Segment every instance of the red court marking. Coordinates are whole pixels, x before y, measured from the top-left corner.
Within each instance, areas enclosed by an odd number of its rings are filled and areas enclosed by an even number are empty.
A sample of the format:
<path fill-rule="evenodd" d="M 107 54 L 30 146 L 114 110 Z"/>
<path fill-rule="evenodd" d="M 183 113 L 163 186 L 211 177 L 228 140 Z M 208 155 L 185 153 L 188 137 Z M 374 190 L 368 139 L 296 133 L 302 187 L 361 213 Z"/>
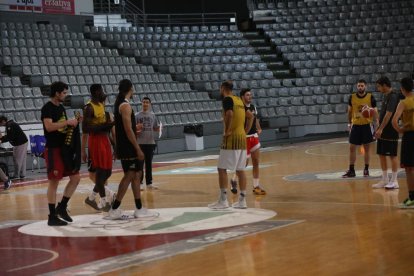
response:
<path fill-rule="evenodd" d="M 59 254 L 58 258 L 48 263 L 22 270 L 12 271 L 13 275 L 32 275 L 50 272 L 61 269 L 124 254 L 138 251 L 157 246 L 197 236 L 222 230 L 223 229 L 213 229 L 198 231 L 178 233 L 153 235 L 133 236 L 103 237 L 83 237 L 75 238 L 34 236 L 23 234 L 18 231 L 19 226 L 4 229 L 0 229 L 0 247 L 39 248 L 55 251 Z M 44 252 L 33 250 L 0 250 L 1 255 L 0 270 L 0 275 L 5 275 L 9 270 L 38 263 L 49 259 L 51 255 Z"/>

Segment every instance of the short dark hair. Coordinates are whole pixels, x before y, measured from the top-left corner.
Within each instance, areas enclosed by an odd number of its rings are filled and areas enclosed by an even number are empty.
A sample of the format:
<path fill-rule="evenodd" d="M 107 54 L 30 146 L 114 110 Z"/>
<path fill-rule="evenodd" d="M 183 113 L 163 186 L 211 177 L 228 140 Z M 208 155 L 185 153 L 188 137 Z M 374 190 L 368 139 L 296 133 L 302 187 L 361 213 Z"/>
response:
<path fill-rule="evenodd" d="M 244 88 L 242 89 L 241 89 L 240 93 L 240 97 L 243 97 L 246 93 L 251 91 L 251 89 L 249 88 Z"/>
<path fill-rule="evenodd" d="M 364 83 L 366 85 L 367 84 L 366 80 L 362 79 L 360 79 L 356 82 L 359 83 Z"/>
<path fill-rule="evenodd" d="M 151 99 L 147 96 L 146 96 L 142 98 L 141 102 L 145 100 L 148 100 L 151 104 Z"/>
<path fill-rule="evenodd" d="M 5 121 L 7 122 L 7 117 L 3 115 L 0 115 L 0 122 Z"/>
<path fill-rule="evenodd" d="M 408 77 L 404 77 L 406 78 L 401 79 L 400 83 L 402 88 L 407 91 L 409 91 L 409 92 L 413 90 L 413 85 L 414 87 L 413 80 L 413 79 Z"/>
<path fill-rule="evenodd" d="M 376 82 L 376 84 L 383 86 L 384 85 L 388 87 L 391 87 L 391 82 L 388 77 L 384 76 L 381 76 Z"/>
<path fill-rule="evenodd" d="M 227 80 L 221 83 L 221 87 L 222 87 L 226 90 L 233 90 L 233 81 L 229 80 Z"/>
<path fill-rule="evenodd" d="M 92 84 L 90 87 L 90 92 L 92 97 L 96 97 L 98 92 L 102 92 L 103 90 L 102 85 L 100 84 Z"/>
<path fill-rule="evenodd" d="M 65 83 L 61 81 L 56 81 L 51 84 L 50 91 L 50 97 L 54 97 L 56 94 L 57 93 L 63 92 L 66 89 L 68 89 L 68 85 Z"/>

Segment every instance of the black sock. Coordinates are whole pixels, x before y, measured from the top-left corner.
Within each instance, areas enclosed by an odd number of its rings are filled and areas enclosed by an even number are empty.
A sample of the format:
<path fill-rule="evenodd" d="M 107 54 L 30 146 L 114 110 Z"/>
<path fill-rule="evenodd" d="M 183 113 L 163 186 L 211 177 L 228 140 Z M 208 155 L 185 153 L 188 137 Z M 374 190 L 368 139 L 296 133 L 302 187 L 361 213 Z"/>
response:
<path fill-rule="evenodd" d="M 349 168 L 350 171 L 354 171 L 354 165 L 350 165 Z"/>
<path fill-rule="evenodd" d="M 142 203 L 140 198 L 136 199 L 135 200 L 135 204 L 137 209 L 141 209 L 142 207 Z"/>
<path fill-rule="evenodd" d="M 414 191 L 409 191 L 409 196 L 410 200 L 414 200 Z"/>
<path fill-rule="evenodd" d="M 368 170 L 369 168 L 369 164 L 365 164 L 365 166 L 364 170 Z"/>
<path fill-rule="evenodd" d="M 96 184 L 95 185 L 93 189 L 93 192 L 98 193 L 99 193 L 99 190 Z"/>
<path fill-rule="evenodd" d="M 63 196 L 61 201 L 60 204 L 62 207 L 66 208 L 67 206 L 67 204 L 70 198 L 68 197 Z"/>
<path fill-rule="evenodd" d="M 115 209 L 119 208 L 119 207 L 121 203 L 121 202 L 116 199 L 115 200 L 112 205 L 112 209 L 114 209 L 115 211 Z"/>
<path fill-rule="evenodd" d="M 56 213 L 55 204 L 48 204 L 50 216 L 56 216 Z"/>

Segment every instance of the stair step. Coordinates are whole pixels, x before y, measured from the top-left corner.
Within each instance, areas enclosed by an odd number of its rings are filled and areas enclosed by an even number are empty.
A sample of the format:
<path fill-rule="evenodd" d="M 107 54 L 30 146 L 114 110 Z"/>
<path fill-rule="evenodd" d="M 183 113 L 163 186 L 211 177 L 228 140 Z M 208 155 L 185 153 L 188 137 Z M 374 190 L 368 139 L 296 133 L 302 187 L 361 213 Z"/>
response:
<path fill-rule="evenodd" d="M 277 54 L 273 52 L 271 53 L 265 54 L 261 54 L 261 56 L 262 60 L 268 63 L 271 62 L 281 62 L 283 63 L 284 61 L 282 57 L 282 56 L 277 55 Z"/>
<path fill-rule="evenodd" d="M 244 37 L 248 39 L 251 38 L 256 38 L 262 36 L 256 31 L 246 31 L 248 32 L 244 32 L 243 35 Z"/>

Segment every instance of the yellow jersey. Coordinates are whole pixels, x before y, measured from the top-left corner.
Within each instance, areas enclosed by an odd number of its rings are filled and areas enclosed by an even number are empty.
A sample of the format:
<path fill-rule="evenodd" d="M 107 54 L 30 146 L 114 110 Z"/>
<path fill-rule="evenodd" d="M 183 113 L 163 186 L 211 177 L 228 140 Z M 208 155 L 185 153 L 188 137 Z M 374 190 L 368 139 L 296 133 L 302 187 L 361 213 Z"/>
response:
<path fill-rule="evenodd" d="M 94 115 L 93 119 L 91 120 L 91 124 L 94 125 L 100 125 L 106 123 L 105 107 L 103 103 L 100 103 L 96 104 L 91 101 L 89 101 L 88 104 L 90 104 L 93 109 Z"/>
<path fill-rule="evenodd" d="M 365 105 L 372 107 L 372 94 L 368 91 L 365 96 L 361 98 L 362 97 L 359 97 L 357 93 L 352 93 L 350 100 L 350 104 L 352 108 L 352 124 L 355 125 L 363 125 L 372 123 L 373 119 L 374 118 L 367 118 L 363 117 L 361 113 L 362 109 Z"/>
<path fill-rule="evenodd" d="M 401 119 L 405 130 L 408 131 L 414 131 L 414 96 L 409 96 L 411 97 L 407 97 L 403 100 L 400 101 L 404 104 L 404 110 L 402 114 L 402 118 Z"/>
<path fill-rule="evenodd" d="M 237 96 L 232 95 L 223 99 L 223 118 L 226 110 L 225 104 L 226 105 L 232 102 L 232 106 L 233 116 L 231 124 L 231 135 L 227 136 L 223 136 L 223 140 L 222 142 L 221 149 L 234 150 L 246 150 L 246 134 L 244 128 L 246 115 L 245 111 L 245 107 L 241 99 Z M 226 127 L 225 122 L 223 121 L 224 129 L 225 131 Z"/>

